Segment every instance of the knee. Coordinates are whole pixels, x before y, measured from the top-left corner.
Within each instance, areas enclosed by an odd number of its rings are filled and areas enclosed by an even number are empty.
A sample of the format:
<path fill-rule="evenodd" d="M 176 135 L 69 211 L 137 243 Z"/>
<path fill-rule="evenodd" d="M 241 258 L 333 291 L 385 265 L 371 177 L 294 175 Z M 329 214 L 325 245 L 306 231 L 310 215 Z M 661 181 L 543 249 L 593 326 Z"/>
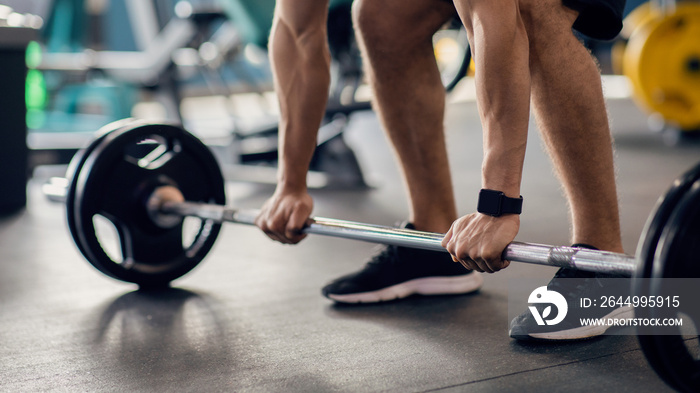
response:
<path fill-rule="evenodd" d="M 396 28 L 402 27 L 386 15 L 381 2 L 370 0 L 353 0 L 352 12 L 353 24 L 357 35 L 369 50 L 378 45 L 385 45 L 389 44 L 391 36 Z"/>
<path fill-rule="evenodd" d="M 541 37 L 555 37 L 561 34 L 571 33 L 571 29 L 575 20 L 578 16 L 578 12 L 563 5 L 562 0 L 519 0 L 518 3 L 520 14 L 529 36 L 534 39 Z"/>
<path fill-rule="evenodd" d="M 437 28 L 433 19 L 438 19 L 433 15 L 427 17 L 416 12 L 402 1 L 355 0 L 353 4 L 352 14 L 354 27 L 359 38 L 369 52 L 377 51 L 397 53 L 424 42 L 430 42 L 430 38 Z"/>

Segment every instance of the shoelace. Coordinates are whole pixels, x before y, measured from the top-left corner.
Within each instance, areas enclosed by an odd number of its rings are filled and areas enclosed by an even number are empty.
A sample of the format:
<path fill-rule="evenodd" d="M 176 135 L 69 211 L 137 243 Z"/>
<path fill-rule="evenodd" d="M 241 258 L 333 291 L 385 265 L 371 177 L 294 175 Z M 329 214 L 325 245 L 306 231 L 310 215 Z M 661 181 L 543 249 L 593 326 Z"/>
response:
<path fill-rule="evenodd" d="M 398 260 L 398 247 L 389 245 L 391 246 L 383 246 L 380 252 L 379 252 L 366 264 L 373 265 L 396 264 Z"/>
<path fill-rule="evenodd" d="M 551 281 L 549 288 L 565 295 L 566 298 L 575 298 L 579 297 L 580 292 L 589 286 L 592 280 L 595 284 L 602 288 L 603 284 L 595 274 L 591 273 L 583 272 L 572 269 L 564 269 L 559 270 Z M 570 279 L 578 279 L 576 285 L 574 286 L 564 284 L 564 279 Z"/>
<path fill-rule="evenodd" d="M 386 264 L 394 265 L 398 262 L 399 258 L 398 253 L 398 246 L 390 245 L 380 246 L 378 253 L 374 255 L 367 265 L 371 265 L 374 266 Z M 412 223 L 406 222 L 399 222 L 395 223 L 396 228 L 415 229 L 415 227 Z"/>

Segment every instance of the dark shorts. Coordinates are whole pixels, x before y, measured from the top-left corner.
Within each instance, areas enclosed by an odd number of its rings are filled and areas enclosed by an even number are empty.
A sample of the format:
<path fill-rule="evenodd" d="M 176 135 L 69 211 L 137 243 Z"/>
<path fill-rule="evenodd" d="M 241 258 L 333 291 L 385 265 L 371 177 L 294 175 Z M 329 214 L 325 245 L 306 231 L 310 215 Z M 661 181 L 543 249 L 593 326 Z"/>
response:
<path fill-rule="evenodd" d="M 622 28 L 623 12 L 626 0 L 562 0 L 564 5 L 579 12 L 579 16 L 573 25 L 574 29 L 592 38 L 603 40 L 610 40 L 615 38 Z"/>

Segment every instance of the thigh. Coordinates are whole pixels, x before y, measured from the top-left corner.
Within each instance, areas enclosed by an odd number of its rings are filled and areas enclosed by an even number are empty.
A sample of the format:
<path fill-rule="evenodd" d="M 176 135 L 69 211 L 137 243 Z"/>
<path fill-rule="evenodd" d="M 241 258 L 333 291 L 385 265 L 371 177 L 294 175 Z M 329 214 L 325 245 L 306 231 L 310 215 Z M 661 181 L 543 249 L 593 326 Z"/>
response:
<path fill-rule="evenodd" d="M 571 32 L 572 25 L 579 15 L 578 11 L 564 5 L 562 0 L 518 0 L 520 12 L 529 34 L 538 33 L 551 35 L 563 32 Z"/>
<path fill-rule="evenodd" d="M 368 45 L 376 41 L 384 41 L 398 43 L 403 41 L 412 42 L 430 40 L 433 34 L 452 18 L 457 15 L 452 1 L 448 0 L 355 0 L 353 4 L 353 15 L 355 27 Z"/>

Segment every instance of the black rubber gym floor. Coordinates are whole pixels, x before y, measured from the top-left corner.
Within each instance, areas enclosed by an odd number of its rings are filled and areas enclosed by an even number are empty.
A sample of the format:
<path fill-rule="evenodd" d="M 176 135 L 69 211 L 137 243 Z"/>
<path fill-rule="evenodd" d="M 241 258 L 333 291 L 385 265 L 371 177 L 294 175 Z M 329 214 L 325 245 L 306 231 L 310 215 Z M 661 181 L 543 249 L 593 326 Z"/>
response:
<path fill-rule="evenodd" d="M 239 392 L 421 392 L 428 391 L 523 392 L 554 391 L 657 392 L 669 390 L 646 363 L 634 336 L 613 336 L 568 344 L 521 344 L 507 336 L 507 306 L 508 280 L 524 277 L 540 278 L 544 286 L 556 269 L 516 263 L 503 272 L 487 276 L 479 294 L 463 296 L 417 297 L 379 305 L 335 306 L 320 295 L 320 288 L 329 280 L 362 267 L 376 246 L 347 240 L 311 237 L 296 247 L 274 244 L 254 228 L 226 225 L 212 252 L 196 270 L 174 283 L 171 290 L 148 293 L 103 276 L 82 259 L 66 230 L 63 207 L 43 199 L 37 178 L 29 187 L 29 205 L 24 212 L 0 219 L 0 392 L 132 392 L 136 391 Z M 645 118 L 626 98 L 608 102 L 616 143 L 624 242 L 628 253 L 634 253 L 643 226 L 655 202 L 673 180 L 700 158 L 699 144 L 665 145 L 659 135 L 648 131 Z M 390 225 L 405 218 L 407 209 L 400 179 L 390 151 L 373 113 L 356 113 L 346 136 L 376 188 L 368 190 L 314 190 L 316 215 Z M 568 226 L 566 205 L 533 125 L 522 188 L 525 204 L 518 240 L 554 244 L 568 244 Z M 450 104 L 447 117 L 448 140 L 460 213 L 473 210 L 480 185 L 481 131 L 473 102 Z M 267 185 L 229 184 L 229 203 L 249 207 L 259 207 L 273 189 Z"/>

